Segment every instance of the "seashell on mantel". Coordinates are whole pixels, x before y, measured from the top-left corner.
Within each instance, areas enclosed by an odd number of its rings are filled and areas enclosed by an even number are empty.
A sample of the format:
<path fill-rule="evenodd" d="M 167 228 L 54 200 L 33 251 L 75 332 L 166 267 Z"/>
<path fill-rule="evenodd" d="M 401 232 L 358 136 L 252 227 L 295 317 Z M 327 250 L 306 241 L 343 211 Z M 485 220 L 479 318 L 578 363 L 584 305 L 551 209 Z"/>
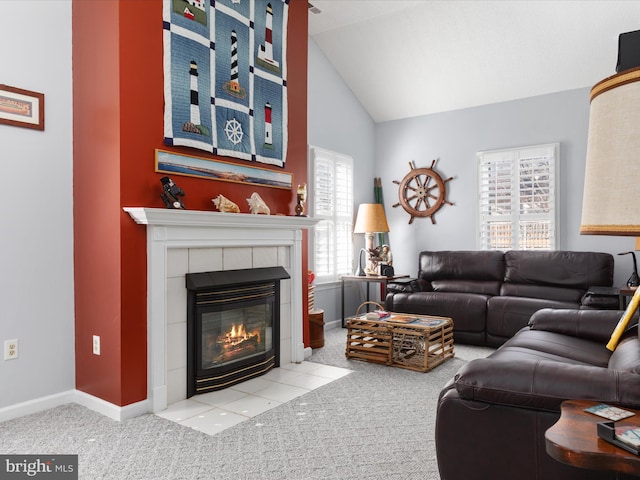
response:
<path fill-rule="evenodd" d="M 232 213 L 240 213 L 240 210 L 237 204 L 220 194 L 216 198 L 212 199 L 212 201 L 217 209 L 221 212 Z"/>
<path fill-rule="evenodd" d="M 263 214 L 270 215 L 270 209 L 264 201 L 257 192 L 254 192 L 249 199 L 247 199 L 251 213 L 254 214 Z"/>

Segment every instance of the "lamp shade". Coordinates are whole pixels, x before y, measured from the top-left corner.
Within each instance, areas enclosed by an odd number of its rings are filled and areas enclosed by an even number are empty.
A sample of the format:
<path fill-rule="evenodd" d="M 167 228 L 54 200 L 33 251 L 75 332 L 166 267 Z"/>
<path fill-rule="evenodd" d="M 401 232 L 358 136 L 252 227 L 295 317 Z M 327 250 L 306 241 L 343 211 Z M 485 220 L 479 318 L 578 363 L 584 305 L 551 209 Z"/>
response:
<path fill-rule="evenodd" d="M 390 232 L 382 204 L 375 204 L 360 204 L 357 214 L 356 221 L 354 228 L 354 233 L 367 233 Z"/>
<path fill-rule="evenodd" d="M 632 236 L 640 236 L 640 68 L 634 68 L 609 77 L 595 85 L 591 91 L 590 113 L 582 217 L 580 233 L 585 234 Z"/>

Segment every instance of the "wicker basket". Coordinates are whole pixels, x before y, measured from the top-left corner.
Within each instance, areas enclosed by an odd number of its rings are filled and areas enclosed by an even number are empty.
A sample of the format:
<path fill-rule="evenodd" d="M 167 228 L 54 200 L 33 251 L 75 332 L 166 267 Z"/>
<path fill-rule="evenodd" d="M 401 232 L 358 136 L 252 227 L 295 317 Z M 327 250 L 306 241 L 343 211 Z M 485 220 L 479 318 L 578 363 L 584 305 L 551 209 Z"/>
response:
<path fill-rule="evenodd" d="M 419 324 L 411 325 L 393 326 L 392 353 L 392 364 L 404 368 L 422 372 L 427 372 L 454 356 L 453 323 L 447 319 L 439 326 L 427 329 Z"/>
<path fill-rule="evenodd" d="M 393 323 L 393 316 L 384 320 L 368 320 L 364 315 L 360 315 L 360 311 L 363 306 L 371 304 L 382 310 L 382 305 L 375 302 L 365 302 L 359 306 L 355 316 L 348 319 L 347 324 L 347 335 L 346 358 L 355 359 L 395 366 L 421 372 L 427 372 L 454 356 L 453 329 L 453 322 L 450 318 L 421 315 L 415 315 L 417 322 L 408 324 Z"/>
<path fill-rule="evenodd" d="M 358 307 L 355 317 L 349 318 L 347 322 L 347 336 L 346 357 L 350 359 L 358 359 L 382 364 L 391 365 L 392 339 L 392 328 L 389 323 L 382 321 L 373 321 L 360 317 L 360 311 L 364 305 L 372 304 L 382 310 L 382 305 L 375 302 L 364 302 Z"/>

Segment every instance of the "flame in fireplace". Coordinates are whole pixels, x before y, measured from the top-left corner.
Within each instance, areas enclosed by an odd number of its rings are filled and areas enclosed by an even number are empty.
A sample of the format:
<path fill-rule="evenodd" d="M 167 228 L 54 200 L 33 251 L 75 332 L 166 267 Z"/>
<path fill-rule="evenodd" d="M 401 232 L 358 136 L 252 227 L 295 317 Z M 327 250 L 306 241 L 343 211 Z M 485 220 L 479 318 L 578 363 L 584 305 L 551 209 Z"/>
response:
<path fill-rule="evenodd" d="M 237 327 L 233 323 L 231 331 L 227 334 L 227 338 L 231 340 L 231 342 L 236 342 L 244 340 L 248 338 L 246 331 L 243 324 L 241 324 Z"/>
<path fill-rule="evenodd" d="M 244 323 L 232 323 L 228 330 L 218 335 L 211 333 L 206 333 L 203 339 L 206 347 L 203 346 L 202 359 L 206 369 L 218 364 L 239 359 L 265 350 L 265 346 L 262 342 L 263 333 L 260 327 L 251 327 L 247 328 Z"/>
<path fill-rule="evenodd" d="M 238 324 L 240 325 L 233 324 L 231 330 L 225 334 L 224 343 L 228 343 L 232 345 L 236 345 L 244 341 L 255 338 L 255 340 L 259 341 L 260 333 L 258 330 L 249 333 L 245 328 L 244 324 Z"/>
<path fill-rule="evenodd" d="M 231 330 L 225 333 L 223 337 L 219 338 L 219 342 L 227 346 L 236 346 L 248 341 L 260 343 L 260 330 L 255 330 L 249 333 L 243 324 L 232 324 Z"/>

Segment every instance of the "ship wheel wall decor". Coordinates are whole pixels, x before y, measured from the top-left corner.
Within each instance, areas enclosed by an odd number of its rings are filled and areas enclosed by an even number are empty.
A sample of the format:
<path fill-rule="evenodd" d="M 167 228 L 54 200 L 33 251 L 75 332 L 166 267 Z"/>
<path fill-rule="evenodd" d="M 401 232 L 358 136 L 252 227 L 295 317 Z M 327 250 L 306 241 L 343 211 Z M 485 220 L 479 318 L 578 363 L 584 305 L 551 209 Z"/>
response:
<path fill-rule="evenodd" d="M 430 167 L 426 168 L 416 168 L 413 161 L 409 163 L 411 170 L 400 182 L 395 180 L 392 182 L 399 185 L 398 194 L 400 201 L 392 206 L 394 207 L 402 206 L 405 211 L 411 216 L 408 224 L 412 223 L 415 217 L 430 217 L 433 224 L 435 224 L 434 214 L 445 204 L 452 205 L 454 204 L 446 200 L 446 183 L 453 179 L 453 177 L 443 179 L 434 169 L 437 160 L 433 160 Z"/>

